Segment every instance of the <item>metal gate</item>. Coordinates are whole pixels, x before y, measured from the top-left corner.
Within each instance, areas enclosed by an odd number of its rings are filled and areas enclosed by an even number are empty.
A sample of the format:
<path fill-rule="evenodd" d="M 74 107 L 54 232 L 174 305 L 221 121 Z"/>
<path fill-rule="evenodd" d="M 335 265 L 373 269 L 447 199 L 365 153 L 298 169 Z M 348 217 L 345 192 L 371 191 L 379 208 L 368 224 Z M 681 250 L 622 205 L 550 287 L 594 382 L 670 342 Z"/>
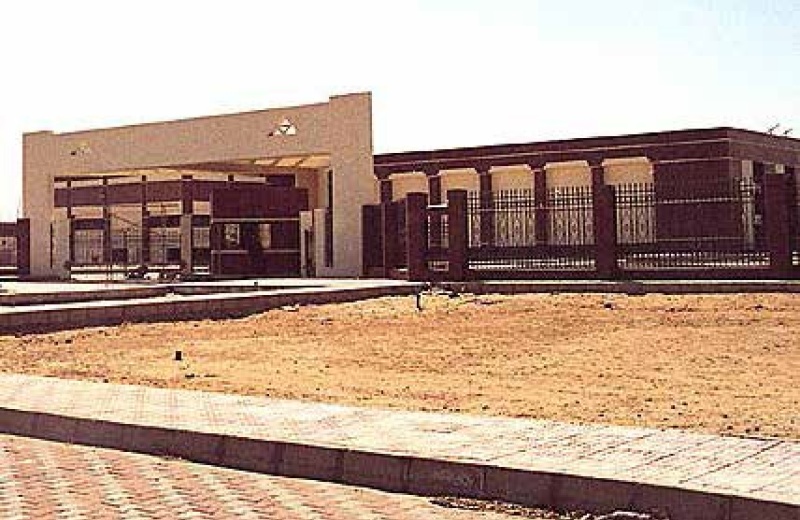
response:
<path fill-rule="evenodd" d="M 68 226 L 69 258 L 69 266 L 72 274 L 106 273 L 124 275 L 138 271 L 149 271 L 165 274 L 185 271 L 182 249 L 182 229 L 169 219 L 150 218 L 147 226 L 121 225 L 112 218 L 108 223 L 103 219 L 75 219 L 70 221 Z M 210 246 L 208 217 L 197 216 L 193 218 L 191 243 L 193 259 L 191 267 L 194 273 L 208 272 L 210 257 Z"/>

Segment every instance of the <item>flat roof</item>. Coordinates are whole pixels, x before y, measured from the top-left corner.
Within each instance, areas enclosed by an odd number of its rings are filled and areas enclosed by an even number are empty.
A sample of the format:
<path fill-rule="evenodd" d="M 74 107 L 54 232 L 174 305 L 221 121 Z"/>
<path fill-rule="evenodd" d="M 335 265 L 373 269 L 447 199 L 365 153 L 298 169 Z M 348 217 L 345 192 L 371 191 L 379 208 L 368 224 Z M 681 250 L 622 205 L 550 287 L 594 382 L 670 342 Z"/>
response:
<path fill-rule="evenodd" d="M 557 151 L 601 150 L 622 146 L 638 146 L 679 144 L 685 142 L 726 139 L 751 136 L 763 141 L 770 141 L 776 144 L 785 144 L 787 148 L 800 151 L 800 139 L 731 127 L 711 127 L 677 130 L 587 137 L 502 144 L 384 153 L 375 155 L 375 164 L 383 166 L 401 163 L 489 157 L 501 155 L 528 154 Z"/>

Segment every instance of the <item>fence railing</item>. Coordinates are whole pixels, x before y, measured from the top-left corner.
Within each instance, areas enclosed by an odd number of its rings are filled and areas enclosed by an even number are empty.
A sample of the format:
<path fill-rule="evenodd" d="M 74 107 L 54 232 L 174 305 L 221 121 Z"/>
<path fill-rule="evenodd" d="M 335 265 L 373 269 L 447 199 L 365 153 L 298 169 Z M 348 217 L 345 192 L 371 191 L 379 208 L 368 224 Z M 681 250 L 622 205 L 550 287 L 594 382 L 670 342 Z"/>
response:
<path fill-rule="evenodd" d="M 792 212 L 793 218 L 791 230 L 791 235 L 793 239 L 792 256 L 792 265 L 796 267 L 800 268 L 800 182 L 795 181 L 793 188 L 794 188 L 793 206 L 793 210 Z"/>
<path fill-rule="evenodd" d="M 28 219 L 18 219 L 17 221 L 11 222 L 0 222 L 0 275 L 7 276 L 27 276 L 30 272 L 30 223 Z"/>
<path fill-rule="evenodd" d="M 594 243 L 592 208 L 592 191 L 590 187 L 563 187 L 550 189 L 539 199 L 532 190 L 511 190 L 485 194 L 470 192 L 467 197 L 468 241 L 468 268 L 475 270 L 513 271 L 542 270 L 581 270 L 592 269 L 594 265 L 592 254 Z"/>
<path fill-rule="evenodd" d="M 695 278 L 800 278 L 800 190 L 784 175 L 768 175 L 762 180 L 744 179 L 637 184 L 558 187 L 541 191 L 523 190 L 488 193 L 449 191 L 447 204 L 428 207 L 425 194 L 411 194 L 393 222 L 403 221 L 401 227 L 384 227 L 383 243 L 389 248 L 402 242 L 396 253 L 405 255 L 410 279 L 550 278 L 557 277 L 632 278 Z M 395 203 L 384 205 L 383 214 L 392 214 L 399 207 Z"/>
<path fill-rule="evenodd" d="M 130 271 L 143 266 L 159 269 L 179 269 L 182 263 L 182 245 L 181 228 L 149 226 L 145 231 L 140 227 L 112 228 L 109 232 L 105 226 L 99 226 L 96 222 L 87 224 L 73 222 L 69 240 L 70 246 L 70 269 L 83 271 L 102 270 L 113 270 Z M 194 270 L 207 268 L 210 261 L 210 232 L 207 226 L 194 226 L 192 230 L 192 266 Z"/>
<path fill-rule="evenodd" d="M 447 255 L 449 247 L 449 222 L 447 210 L 447 205 L 428 206 L 425 222 L 427 240 L 426 249 L 426 255 L 427 269 L 432 272 L 443 272 L 449 270 L 449 261 Z"/>
<path fill-rule="evenodd" d="M 17 266 L 17 252 L 18 246 L 16 236 L 0 236 L 0 268 L 5 269 L 11 269 L 16 270 Z"/>
<path fill-rule="evenodd" d="M 390 259 L 392 268 L 407 268 L 408 263 L 407 253 L 407 207 L 406 200 L 404 199 L 390 204 L 392 218 L 386 224 L 394 231 L 396 239 L 395 244 L 396 247 L 391 248 L 392 255 Z"/>
<path fill-rule="evenodd" d="M 685 269 L 717 269 L 768 268 L 770 260 L 764 233 L 764 204 L 762 187 L 749 178 L 714 182 L 688 182 L 677 185 L 641 184 L 615 186 L 615 210 L 617 226 L 618 255 L 619 267 L 624 270 Z"/>

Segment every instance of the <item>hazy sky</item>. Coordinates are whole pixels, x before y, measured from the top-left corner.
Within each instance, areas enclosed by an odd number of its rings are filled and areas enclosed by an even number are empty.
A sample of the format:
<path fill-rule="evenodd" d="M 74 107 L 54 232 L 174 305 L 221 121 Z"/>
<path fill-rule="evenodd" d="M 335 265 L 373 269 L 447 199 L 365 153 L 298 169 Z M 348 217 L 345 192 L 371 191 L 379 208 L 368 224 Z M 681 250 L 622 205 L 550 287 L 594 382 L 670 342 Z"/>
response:
<path fill-rule="evenodd" d="M 465 0 L 371 1 L 343 0 L 219 1 L 139 0 L 127 2 L 76 0 L 0 2 L 0 220 L 16 217 L 21 198 L 21 133 L 47 129 L 59 132 L 323 101 L 331 94 L 372 90 L 375 152 L 499 143 L 722 125 L 761 130 L 779 122 L 800 136 L 800 0 L 617 0 Z"/>

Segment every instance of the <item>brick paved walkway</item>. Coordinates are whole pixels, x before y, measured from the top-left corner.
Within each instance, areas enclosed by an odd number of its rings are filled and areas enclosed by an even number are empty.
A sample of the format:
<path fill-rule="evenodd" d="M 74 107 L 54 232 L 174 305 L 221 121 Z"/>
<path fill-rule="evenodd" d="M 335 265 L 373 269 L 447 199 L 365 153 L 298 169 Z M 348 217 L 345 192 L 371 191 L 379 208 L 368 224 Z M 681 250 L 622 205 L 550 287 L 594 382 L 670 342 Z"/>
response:
<path fill-rule="evenodd" d="M 362 489 L 341 485 L 262 475 L 143 455 L 0 435 L 0 517 L 4 520 L 39 519 L 168 519 L 373 520 L 388 519 L 411 520 L 492 520 L 509 519 L 504 515 L 438 508 L 422 498 Z"/>
<path fill-rule="evenodd" d="M 759 518 L 736 510 L 749 511 L 768 502 L 775 508 L 768 514 L 759 511 L 760 518 L 800 518 L 800 441 L 735 438 L 685 432 L 594 425 L 580 426 L 542 421 L 414 412 L 390 411 L 219 394 L 73 381 L 9 374 L 0 376 L 0 432 L 27 435 L 153 453 L 167 453 L 207 463 L 284 475 L 307 477 L 423 494 L 451 493 L 495 497 L 576 509 L 610 509 L 667 505 L 686 508 L 673 514 L 673 518 Z"/>

